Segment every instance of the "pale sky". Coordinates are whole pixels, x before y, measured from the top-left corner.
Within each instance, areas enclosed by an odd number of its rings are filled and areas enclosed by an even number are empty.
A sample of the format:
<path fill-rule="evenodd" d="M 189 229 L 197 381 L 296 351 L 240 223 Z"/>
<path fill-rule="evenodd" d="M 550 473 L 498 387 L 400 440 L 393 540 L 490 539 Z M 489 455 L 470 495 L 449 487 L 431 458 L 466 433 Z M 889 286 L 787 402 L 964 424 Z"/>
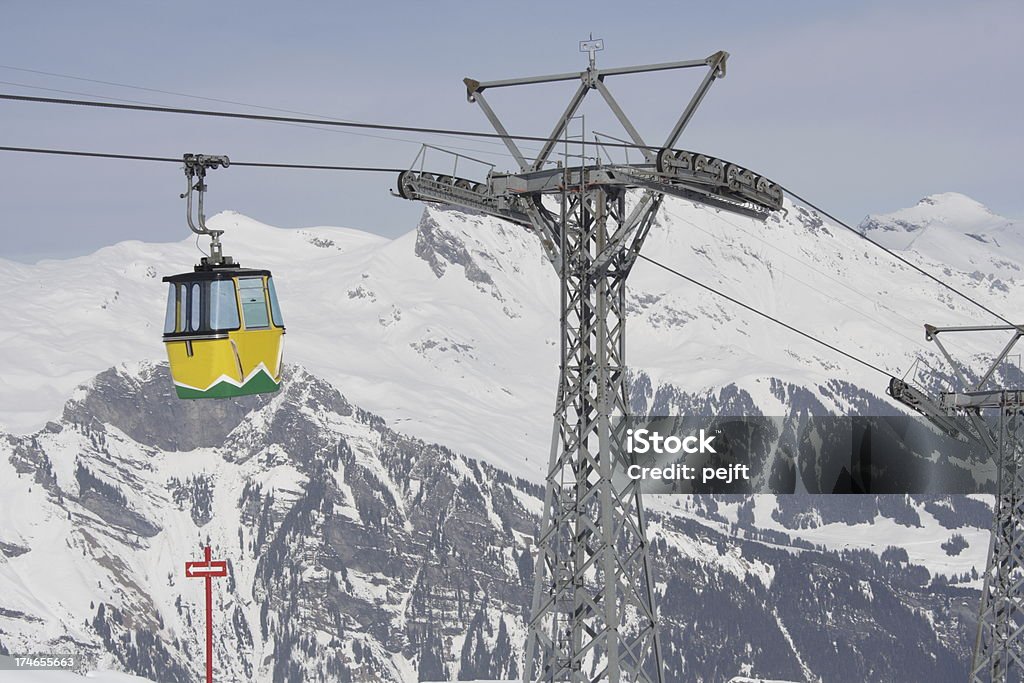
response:
<path fill-rule="evenodd" d="M 678 146 L 728 158 L 780 181 L 848 221 L 914 204 L 926 194 L 962 191 L 1010 218 L 1024 215 L 1019 160 L 1024 152 L 1020 130 L 1024 8 L 1020 2 L 778 2 L 774 3 L 534 2 L 329 3 L 108 1 L 87 3 L 47 3 L 7 0 L 0 28 L 0 93 L 129 100 L 164 105 L 270 113 L 262 109 L 90 82 L 105 81 L 352 120 L 488 131 L 482 112 L 466 102 L 462 77 L 490 79 L 583 70 L 587 59 L 576 48 L 590 33 L 606 41 L 597 63 L 605 67 L 700 58 L 722 49 L 731 53 L 727 77 L 715 84 Z M 455 147 L 509 169 L 511 162 L 497 141 L 451 139 L 407 133 L 356 134 L 286 125 L 0 102 L 0 144 L 167 156 L 191 152 L 226 154 L 236 160 L 405 167 L 412 161 L 422 140 Z M 79 255 L 122 240 L 177 241 L 189 235 L 179 194 L 185 185 L 178 165 L 42 157 L 0 152 L 0 257 L 24 261 Z M 210 175 L 209 214 L 228 208 L 281 227 L 337 225 L 396 236 L 414 228 L 422 207 L 390 196 L 393 176 L 232 168 Z M 609 79 L 608 85 L 648 140 L 660 142 L 696 86 L 698 72 L 681 72 Z M 513 133 L 547 135 L 575 85 L 568 83 L 493 93 L 492 102 Z M 585 111 L 587 130 L 622 135 L 604 113 L 604 102 L 593 94 Z"/>

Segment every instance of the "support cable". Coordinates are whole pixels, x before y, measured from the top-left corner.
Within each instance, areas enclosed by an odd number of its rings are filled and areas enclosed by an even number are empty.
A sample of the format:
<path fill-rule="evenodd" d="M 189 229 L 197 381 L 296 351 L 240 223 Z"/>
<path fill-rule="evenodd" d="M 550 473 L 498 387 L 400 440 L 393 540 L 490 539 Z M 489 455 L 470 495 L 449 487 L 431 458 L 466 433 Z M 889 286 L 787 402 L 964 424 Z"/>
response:
<path fill-rule="evenodd" d="M 352 119 L 345 119 L 334 116 L 270 106 L 235 100 L 212 97 L 118 82 L 0 64 L 0 69 L 15 71 L 51 77 L 104 85 L 165 95 L 246 107 L 257 109 L 311 117 L 357 122 Z M 92 93 L 62 90 L 0 80 L 0 83 L 19 87 L 71 94 L 100 99 L 104 98 L 139 104 L 153 104 L 155 103 L 100 95 Z M 347 134 L 418 144 L 422 141 L 393 137 L 350 132 Z M 489 151 L 470 148 L 452 148 L 505 157 L 511 157 L 506 151 Z M 481 141 L 487 144 L 504 148 L 503 143 L 496 141 Z M 536 152 L 537 150 L 523 147 L 529 151 Z"/>
<path fill-rule="evenodd" d="M 759 316 L 777 324 L 797 334 L 829 349 L 857 363 L 883 375 L 888 378 L 892 377 L 892 373 L 839 348 L 811 334 L 797 328 L 781 320 L 730 296 L 685 274 L 640 253 L 637 257 L 654 265 L 737 305 Z"/>
<path fill-rule="evenodd" d="M 422 140 L 332 128 L 327 128 L 317 125 L 280 122 L 282 125 L 311 130 L 405 143 L 409 144 L 422 145 Z M 101 97 L 92 93 L 65 90 L 0 80 L 0 84 L 16 86 L 15 87 L 91 97 Z M 446 144 L 444 148 L 453 150 L 466 151 L 504 158 L 510 158 L 508 151 L 489 150 Z M 107 99 L 127 103 L 156 106 L 151 102 L 106 96 Z M 249 107 L 291 112 L 291 110 L 283 110 L 251 104 L 237 103 Z M 480 140 L 482 144 L 502 146 L 500 142 L 488 140 Z M 220 101 L 213 98 L 199 98 Z M 188 97 L 199 97 L 195 96 L 182 95 Z M 345 119 L 336 119 L 341 122 Z"/>
<path fill-rule="evenodd" d="M 135 104 L 93 100 L 83 100 L 8 94 L 0 93 L 0 100 L 76 106 L 83 107 L 173 114 L 284 123 L 290 123 L 351 128 L 395 131 L 491 139 L 511 139 L 538 142 L 551 142 L 550 138 L 542 136 L 508 135 L 487 132 L 374 123 L 345 121 L 224 111 Z M 605 147 L 637 148 L 641 146 L 625 143 L 604 143 Z M 658 147 L 646 146 L 648 150 L 657 151 Z"/>
<path fill-rule="evenodd" d="M 182 157 L 166 157 L 146 155 L 136 155 L 94 152 L 54 149 L 5 146 L 0 146 L 0 151 L 66 156 L 111 159 L 157 162 L 182 164 Z M 231 166 L 266 168 L 274 168 L 343 171 L 394 173 L 399 173 L 407 169 L 360 166 L 326 165 L 259 162 L 240 162 L 232 161 Z"/>
<path fill-rule="evenodd" d="M 718 215 L 717 219 L 725 222 L 735 230 L 753 240 L 759 241 L 767 247 L 792 260 L 802 268 L 815 273 L 833 282 L 875 306 L 879 306 L 914 326 L 919 327 L 919 322 L 904 315 L 882 302 L 877 301 L 858 289 L 797 257 L 788 251 L 744 228 L 724 216 Z M 809 290 L 823 298 L 833 302 L 872 322 L 880 328 L 889 327 L 890 331 L 917 346 L 928 349 L 920 338 L 913 338 L 899 331 L 881 319 L 849 304 L 837 297 L 829 294 L 812 284 L 793 275 L 784 269 L 780 275 L 804 286 Z M 722 235 L 717 235 L 685 217 L 670 210 L 665 210 L 673 219 L 688 224 L 690 228 L 703 233 L 716 240 L 723 240 Z"/>
<path fill-rule="evenodd" d="M 307 123 L 297 123 L 286 120 L 271 120 L 269 122 L 293 127 L 410 144 L 423 145 L 422 140 L 347 130 L 343 130 L 336 127 L 324 127 L 330 121 L 322 121 Z M 120 87 L 133 88 L 172 95 L 233 104 L 272 111 L 301 114 L 305 116 L 326 118 L 338 124 L 362 125 L 362 122 L 316 114 L 228 100 L 224 100 L 136 86 L 120 85 Z M 102 97 L 91 93 L 65 90 L 0 80 L 0 84 L 11 85 L 16 87 L 96 98 Z M 508 151 L 482 149 L 449 144 L 445 144 L 446 149 L 465 151 L 503 158 L 512 158 Z M 150 102 L 108 96 L 104 96 L 107 100 L 150 107 L 161 106 Z M 496 140 L 480 139 L 479 143 L 504 147 L 502 143 Z M 537 152 L 535 148 L 524 146 L 521 148 L 530 152 Z M 93 82 L 109 83 L 92 79 L 77 79 Z M 437 133 L 441 135 L 455 135 L 455 133 Z M 526 157 L 532 162 L 535 157 Z M 0 64 L 0 68 L 13 68 L 4 66 Z M 65 78 L 77 78 L 69 76 Z"/>
<path fill-rule="evenodd" d="M 799 195 L 788 188 L 780 185 L 783 191 L 812 209 L 818 213 L 877 247 L 902 263 L 932 280 L 943 287 L 968 301 L 1006 324 L 1016 326 L 1010 320 L 996 312 L 971 296 L 959 290 L 902 256 L 869 237 L 864 233 L 852 227 Z"/>
<path fill-rule="evenodd" d="M 717 220 L 723 221 L 737 231 L 796 262 L 803 268 L 811 271 L 839 285 L 868 302 L 889 312 L 907 322 L 913 327 L 920 327 L 920 321 L 903 314 L 884 302 L 876 300 L 869 295 L 797 257 L 773 243 L 744 228 L 724 215 L 715 215 Z M 783 271 L 782 275 L 804 285 L 819 295 L 840 305 L 875 323 L 881 329 L 886 329 L 930 353 L 932 348 L 925 345 L 920 336 L 913 338 L 901 332 L 883 320 L 843 302 L 839 298 L 825 293 L 811 284 Z M 722 236 L 714 234 L 684 216 L 667 209 L 667 213 L 675 219 L 688 224 L 691 228 L 704 233 L 717 240 L 723 240 Z M 948 339 L 945 344 L 955 347 L 960 346 Z"/>
<path fill-rule="evenodd" d="M 404 131 L 461 136 L 497 138 L 507 137 L 520 140 L 543 141 L 548 139 L 537 136 L 500 135 L 495 133 L 364 123 L 294 118 L 240 113 L 127 104 L 0 94 L 0 100 L 24 101 L 119 109 L 269 121 Z M 916 264 L 849 225 L 788 188 L 780 185 L 783 191 L 821 215 L 880 249 L 895 259 L 964 299 L 1008 325 L 1015 325 L 1011 321 L 971 296 L 944 281 Z M 0 146 L 0 151 L 12 151 L 75 156 L 153 161 L 180 161 L 164 157 L 147 157 L 139 155 L 126 155 Z M 407 169 L 390 169 L 371 167 L 257 163 L 238 162 L 236 166 L 322 170 L 400 173 Z M 624 148 L 638 148 L 642 146 L 626 143 L 604 143 L 604 146 L 614 146 Z"/>

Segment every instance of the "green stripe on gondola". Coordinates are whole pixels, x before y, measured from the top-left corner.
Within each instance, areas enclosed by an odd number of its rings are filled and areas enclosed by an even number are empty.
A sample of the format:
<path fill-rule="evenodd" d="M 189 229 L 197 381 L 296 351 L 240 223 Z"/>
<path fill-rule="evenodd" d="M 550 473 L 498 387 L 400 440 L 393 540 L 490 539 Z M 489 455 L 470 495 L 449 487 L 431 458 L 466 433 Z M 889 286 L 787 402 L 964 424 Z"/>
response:
<path fill-rule="evenodd" d="M 280 387 L 279 383 L 274 381 L 266 372 L 260 370 L 241 386 L 237 386 L 227 381 L 222 381 L 212 386 L 205 391 L 183 386 L 176 385 L 177 398 L 186 399 L 224 398 L 262 393 L 269 393 L 278 391 Z"/>

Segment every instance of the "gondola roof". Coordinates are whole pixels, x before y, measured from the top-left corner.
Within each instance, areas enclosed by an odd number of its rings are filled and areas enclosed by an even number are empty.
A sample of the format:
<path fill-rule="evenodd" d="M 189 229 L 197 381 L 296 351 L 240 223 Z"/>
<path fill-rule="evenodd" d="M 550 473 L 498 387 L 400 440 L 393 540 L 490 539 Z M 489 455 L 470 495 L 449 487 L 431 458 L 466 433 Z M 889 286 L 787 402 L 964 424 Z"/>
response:
<path fill-rule="evenodd" d="M 221 266 L 196 265 L 194 271 L 162 277 L 162 282 L 178 283 L 204 281 L 225 280 L 237 277 L 243 277 L 272 276 L 271 271 L 266 269 L 243 268 L 236 264 Z"/>

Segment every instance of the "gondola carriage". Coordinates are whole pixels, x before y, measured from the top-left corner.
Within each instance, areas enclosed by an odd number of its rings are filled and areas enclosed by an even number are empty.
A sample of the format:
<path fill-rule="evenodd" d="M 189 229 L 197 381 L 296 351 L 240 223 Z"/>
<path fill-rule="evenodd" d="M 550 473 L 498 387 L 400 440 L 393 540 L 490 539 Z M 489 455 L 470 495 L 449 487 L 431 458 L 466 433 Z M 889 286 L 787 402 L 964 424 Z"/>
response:
<path fill-rule="evenodd" d="M 188 221 L 193 233 L 211 236 L 211 251 L 191 272 L 163 277 L 169 286 L 163 338 L 177 395 L 181 399 L 222 398 L 278 391 L 281 381 L 284 326 L 271 272 L 264 269 L 244 268 L 222 253 L 221 231 L 207 229 L 203 209 L 206 170 L 230 164 L 226 156 L 184 155 L 187 180 Z M 198 193 L 197 221 L 192 218 L 193 192 Z"/>

